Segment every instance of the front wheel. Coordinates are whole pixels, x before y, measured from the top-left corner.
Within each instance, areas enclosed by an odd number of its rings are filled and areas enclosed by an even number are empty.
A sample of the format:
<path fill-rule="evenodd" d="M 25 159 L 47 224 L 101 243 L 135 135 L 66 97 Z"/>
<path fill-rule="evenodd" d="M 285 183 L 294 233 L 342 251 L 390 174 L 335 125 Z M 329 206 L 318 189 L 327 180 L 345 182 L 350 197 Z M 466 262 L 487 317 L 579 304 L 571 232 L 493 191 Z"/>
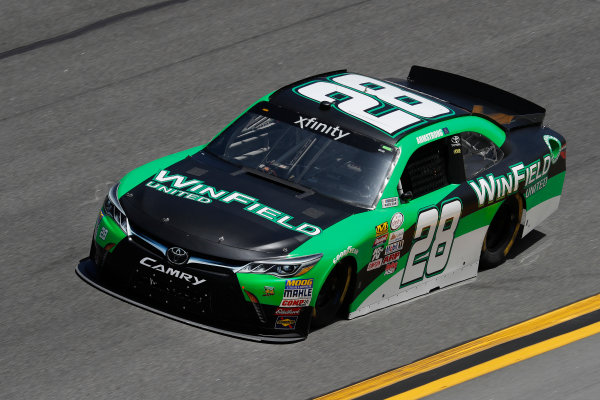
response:
<path fill-rule="evenodd" d="M 313 312 L 312 326 L 317 328 L 325 326 L 333 322 L 345 299 L 350 285 L 352 266 L 348 263 L 342 263 L 337 265 L 327 278 L 318 295 Z"/>
<path fill-rule="evenodd" d="M 494 267 L 504 262 L 508 253 L 516 241 L 518 235 L 523 208 L 522 199 L 518 194 L 505 200 L 498 210 L 488 228 L 486 236 L 483 243 L 480 261 L 480 265 L 485 268 L 489 268 Z"/>

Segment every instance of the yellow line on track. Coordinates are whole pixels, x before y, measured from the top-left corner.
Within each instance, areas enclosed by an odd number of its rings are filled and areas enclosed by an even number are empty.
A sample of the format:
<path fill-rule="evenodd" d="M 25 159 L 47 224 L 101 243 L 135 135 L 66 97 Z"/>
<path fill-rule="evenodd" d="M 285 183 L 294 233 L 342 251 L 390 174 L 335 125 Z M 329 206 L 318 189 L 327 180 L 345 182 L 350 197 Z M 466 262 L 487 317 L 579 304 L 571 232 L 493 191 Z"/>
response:
<path fill-rule="evenodd" d="M 321 400 L 353 399 L 417 375 L 434 369 L 493 347 L 567 321 L 600 309 L 600 294 L 599 294 L 542 315 L 456 347 L 371 378 L 317 398 Z"/>
<path fill-rule="evenodd" d="M 600 321 L 579 329 L 524 348 L 445 377 L 416 388 L 388 398 L 386 400 L 399 400 L 420 399 L 422 398 L 483 375 L 544 353 L 595 334 L 600 333 Z"/>

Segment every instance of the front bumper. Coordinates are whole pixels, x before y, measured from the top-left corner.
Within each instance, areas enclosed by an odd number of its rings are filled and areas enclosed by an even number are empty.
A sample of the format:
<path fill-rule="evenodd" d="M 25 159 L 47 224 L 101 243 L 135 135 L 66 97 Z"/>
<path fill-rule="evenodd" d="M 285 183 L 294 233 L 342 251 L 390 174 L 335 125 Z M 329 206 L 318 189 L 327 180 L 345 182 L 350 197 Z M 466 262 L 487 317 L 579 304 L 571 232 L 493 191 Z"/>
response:
<path fill-rule="evenodd" d="M 280 330 L 275 328 L 278 317 L 274 314 L 277 307 L 249 302 L 243 296 L 236 274 L 229 271 L 216 271 L 196 265 L 192 266 L 188 265 L 176 267 L 181 273 L 188 273 L 194 276 L 195 282 L 203 280 L 202 284 L 196 286 L 139 263 L 143 258 L 151 258 L 159 266 L 164 265 L 163 270 L 170 267 L 164 255 L 129 236 L 119 243 L 113 252 L 108 252 L 93 242 L 90 257 L 81 260 L 75 271 L 78 276 L 92 286 L 123 301 L 183 323 L 210 331 L 248 340 L 277 343 L 295 342 L 305 339 L 308 334 L 312 307 L 307 307 L 302 310 L 293 329 Z"/>

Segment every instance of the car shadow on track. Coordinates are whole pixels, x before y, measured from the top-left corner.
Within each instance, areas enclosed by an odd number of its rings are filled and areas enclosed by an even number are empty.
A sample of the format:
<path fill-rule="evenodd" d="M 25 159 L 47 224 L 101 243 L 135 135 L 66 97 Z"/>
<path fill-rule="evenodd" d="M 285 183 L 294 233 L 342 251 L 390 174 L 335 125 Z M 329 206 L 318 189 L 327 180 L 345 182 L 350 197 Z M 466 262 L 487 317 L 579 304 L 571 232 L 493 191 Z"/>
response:
<path fill-rule="evenodd" d="M 511 260 L 516 258 L 523 253 L 524 253 L 530 248 L 543 239 L 547 235 L 543 233 L 534 229 L 525 237 L 517 241 L 509 252 L 506 258 Z M 486 267 L 480 266 L 479 271 L 483 271 L 495 268 L 493 267 Z"/>

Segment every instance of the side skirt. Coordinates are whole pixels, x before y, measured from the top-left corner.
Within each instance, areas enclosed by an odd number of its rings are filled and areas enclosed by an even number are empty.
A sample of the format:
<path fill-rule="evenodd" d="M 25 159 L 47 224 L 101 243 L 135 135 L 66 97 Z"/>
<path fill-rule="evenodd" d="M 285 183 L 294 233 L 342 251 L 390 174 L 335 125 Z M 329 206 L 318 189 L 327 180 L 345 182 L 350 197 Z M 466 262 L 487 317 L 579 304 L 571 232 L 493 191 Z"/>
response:
<path fill-rule="evenodd" d="M 400 288 L 404 271 L 404 269 L 400 271 L 373 292 L 361 305 L 357 310 L 349 314 L 349 320 L 377 310 L 427 294 L 434 289 L 440 289 L 476 277 L 478 269 L 482 243 L 488 227 L 488 225 L 455 238 L 451 255 L 445 270 L 440 274 L 424 278 L 420 281 Z"/>

